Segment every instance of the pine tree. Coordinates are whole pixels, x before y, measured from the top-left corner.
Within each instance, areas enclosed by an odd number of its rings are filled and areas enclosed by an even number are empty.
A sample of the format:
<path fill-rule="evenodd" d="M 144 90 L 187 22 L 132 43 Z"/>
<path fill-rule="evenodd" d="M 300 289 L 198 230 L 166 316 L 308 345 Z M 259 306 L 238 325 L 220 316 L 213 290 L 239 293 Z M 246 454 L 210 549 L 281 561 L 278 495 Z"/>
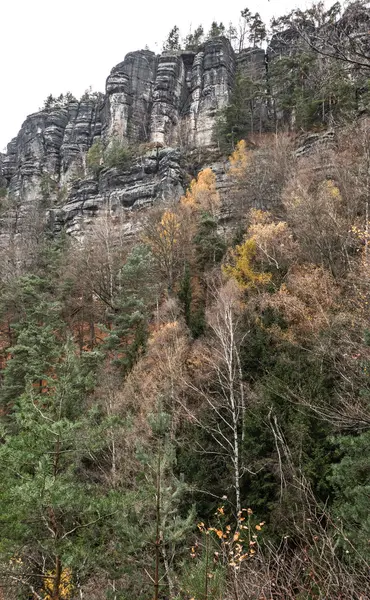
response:
<path fill-rule="evenodd" d="M 180 38 L 180 32 L 179 28 L 175 25 L 171 30 L 169 33 L 167 38 L 163 45 L 163 49 L 164 51 L 168 50 L 177 51 L 181 49 Z"/>
<path fill-rule="evenodd" d="M 94 458 L 104 446 L 104 425 L 97 410 L 87 410 L 87 396 L 93 385 L 98 357 L 94 352 L 78 357 L 73 341 L 69 339 L 64 343 L 59 343 L 59 355 L 51 371 L 47 356 L 43 370 L 44 383 L 42 388 L 33 386 L 33 377 L 29 378 L 25 389 L 14 402 L 11 425 L 4 424 L 2 431 L 3 442 L 0 448 L 0 496 L 2 509 L 0 519 L 1 533 L 0 562 L 15 561 L 13 577 L 30 590 L 35 589 L 48 591 L 51 600 L 63 600 L 62 590 L 67 583 L 72 587 L 78 573 L 81 578 L 98 558 L 94 550 L 99 547 L 100 525 L 106 523 L 114 511 L 109 493 L 96 483 Z"/>
<path fill-rule="evenodd" d="M 142 245 L 138 245 L 133 248 L 119 274 L 119 289 L 113 301 L 114 312 L 110 314 L 111 328 L 107 330 L 108 336 L 105 343 L 106 348 L 114 353 L 114 363 L 121 368 L 123 376 L 127 375 L 144 349 L 148 333 L 148 320 L 149 316 L 148 309 L 150 302 L 150 293 L 154 291 L 151 282 L 151 272 L 153 264 L 153 259 L 149 247 Z"/>
<path fill-rule="evenodd" d="M 197 52 L 202 43 L 204 35 L 204 30 L 202 25 L 201 25 L 196 28 L 194 32 L 189 34 L 185 39 L 185 49 Z"/>
<path fill-rule="evenodd" d="M 222 22 L 218 23 L 215 21 L 213 21 L 209 32 L 206 39 L 211 40 L 217 38 L 221 36 L 224 36 L 226 30 L 224 25 Z"/>
<path fill-rule="evenodd" d="M 336 494 L 336 499 L 334 503 L 334 514 L 341 525 L 337 530 L 338 542 L 349 556 L 345 557 L 355 563 L 366 558 L 368 554 L 370 531 L 369 499 L 370 491 L 370 469 L 369 462 L 370 440 L 370 430 L 356 435 L 341 436 L 338 440 L 340 450 L 343 455 L 339 463 L 332 466 L 331 482 L 334 486 Z"/>

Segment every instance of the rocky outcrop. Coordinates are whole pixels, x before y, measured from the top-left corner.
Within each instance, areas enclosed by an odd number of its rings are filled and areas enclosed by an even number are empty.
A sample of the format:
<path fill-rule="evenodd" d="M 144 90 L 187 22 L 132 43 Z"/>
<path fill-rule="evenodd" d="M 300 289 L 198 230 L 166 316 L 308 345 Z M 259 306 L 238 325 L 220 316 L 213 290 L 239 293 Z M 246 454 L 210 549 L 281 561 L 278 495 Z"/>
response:
<path fill-rule="evenodd" d="M 199 53 L 195 58 L 192 74 L 192 84 L 190 110 L 192 128 L 194 132 L 194 141 L 196 145 L 204 146 L 211 143 L 214 124 L 217 112 L 228 104 L 234 79 L 236 64 L 236 58 L 229 43 L 224 37 L 220 39 L 208 42 L 205 46 L 204 53 Z"/>
<path fill-rule="evenodd" d="M 296 157 L 301 158 L 309 155 L 313 153 L 322 150 L 326 151 L 331 150 L 335 148 L 336 141 L 335 130 L 328 130 L 321 132 L 312 132 L 302 135 L 298 140 L 296 152 Z"/>
<path fill-rule="evenodd" d="M 119 214 L 122 209 L 129 210 L 141 208 L 152 204 L 158 201 L 178 200 L 183 192 L 183 172 L 180 166 L 181 151 L 171 148 L 166 148 L 150 151 L 131 162 L 127 168 L 117 168 L 103 169 L 98 179 L 85 178 L 74 182 L 67 201 L 62 207 L 49 210 L 49 221 L 55 232 L 65 228 L 67 232 L 76 235 L 83 233 L 83 229 L 98 212 L 102 209 L 108 210 L 111 215 Z"/>
<path fill-rule="evenodd" d="M 4 154 L 0 153 L 0 189 L 2 190 L 2 194 L 6 195 L 5 194 L 5 191 L 7 183 L 7 182 L 4 176 L 3 175 L 3 162 L 6 157 Z"/>
<path fill-rule="evenodd" d="M 101 100 L 98 96 L 79 101 L 73 101 L 64 106 L 58 106 L 30 115 L 24 123 L 17 137 L 8 145 L 7 152 L 2 161 L 2 175 L 7 184 L 9 194 L 13 200 L 25 206 L 43 200 L 47 194 L 53 201 L 61 189 L 79 173 L 84 172 L 86 168 L 85 160 L 86 152 L 101 129 L 100 118 L 100 108 Z"/>
<path fill-rule="evenodd" d="M 198 52 L 165 51 L 159 57 L 147 49 L 129 53 L 124 60 L 113 68 L 107 79 L 105 94 L 86 94 L 80 102 L 71 97 L 53 102 L 51 106 L 27 117 L 18 135 L 8 146 L 6 155 L 1 158 L 0 181 L 4 182 L 14 205 L 22 207 L 16 220 L 19 232 L 32 209 L 39 204 L 47 209 L 50 221 L 56 230 L 64 226 L 72 233 L 81 232 L 82 225 L 106 205 L 111 210 L 139 208 L 162 199 L 179 197 L 183 191 L 183 176 L 180 166 L 180 152 L 174 148 L 211 147 L 216 114 L 228 103 L 234 79 L 236 58 L 228 40 L 218 38 L 206 42 Z M 98 177 L 92 177 L 86 163 L 87 151 L 98 138 L 107 149 L 115 142 L 135 148 L 135 158 L 124 168 L 103 168 Z"/>
<path fill-rule="evenodd" d="M 139 51 L 128 54 L 123 62 L 113 68 L 107 80 L 105 101 L 102 116 L 102 133 L 107 143 L 114 137 L 128 143 L 136 143 L 142 141 L 149 141 L 178 146 L 184 143 L 188 145 L 205 146 L 212 144 L 212 136 L 216 113 L 228 103 L 234 79 L 236 59 L 229 42 L 223 37 L 205 43 L 199 52 L 164 51 L 160 57 L 149 51 Z"/>
<path fill-rule="evenodd" d="M 149 128 L 151 108 L 153 101 L 153 89 L 156 77 L 158 58 L 153 52 L 144 50 L 129 53 L 124 60 L 113 68 L 106 82 L 106 93 L 102 113 L 102 136 L 108 142 L 114 138 L 121 141 L 132 142 L 147 141 L 149 137 Z"/>

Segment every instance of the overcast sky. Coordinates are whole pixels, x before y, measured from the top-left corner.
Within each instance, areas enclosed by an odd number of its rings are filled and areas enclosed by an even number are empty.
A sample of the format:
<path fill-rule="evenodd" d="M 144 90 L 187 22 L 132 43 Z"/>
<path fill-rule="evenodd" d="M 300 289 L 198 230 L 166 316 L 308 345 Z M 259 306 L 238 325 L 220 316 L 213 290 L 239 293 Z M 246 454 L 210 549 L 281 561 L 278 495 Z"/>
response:
<path fill-rule="evenodd" d="M 114 65 L 122 61 L 127 52 L 143 48 L 147 45 L 154 51 L 160 51 L 163 42 L 172 26 L 178 24 L 183 35 L 202 23 L 207 31 L 212 20 L 237 23 L 241 10 L 248 6 L 253 12 L 258 11 L 267 22 L 273 16 L 281 15 L 298 5 L 302 7 L 308 5 L 308 0 L 101 0 L 0 0 L 1 7 L 0 62 L 0 151 L 16 135 L 27 115 L 38 110 L 49 93 L 56 95 L 70 91 L 79 98 L 90 85 L 96 91 L 104 91 L 105 79 Z"/>

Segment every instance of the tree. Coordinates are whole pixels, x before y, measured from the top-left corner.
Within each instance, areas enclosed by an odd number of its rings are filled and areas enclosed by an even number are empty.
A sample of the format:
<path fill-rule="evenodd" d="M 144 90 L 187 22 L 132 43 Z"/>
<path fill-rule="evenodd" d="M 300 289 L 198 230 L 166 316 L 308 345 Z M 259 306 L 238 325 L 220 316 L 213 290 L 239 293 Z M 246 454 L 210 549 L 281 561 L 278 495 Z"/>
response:
<path fill-rule="evenodd" d="M 259 47 L 266 38 L 267 34 L 266 27 L 261 18 L 258 12 L 250 16 L 249 25 L 250 32 L 249 35 L 249 40 L 253 47 Z"/>
<path fill-rule="evenodd" d="M 367 558 L 370 529 L 369 513 L 367 509 L 370 490 L 370 477 L 368 461 L 370 430 L 356 435 L 342 436 L 338 439 L 342 456 L 340 462 L 333 465 L 331 479 L 335 489 L 334 515 L 342 521 L 342 528 L 338 526 L 337 535 L 338 541 L 349 555 L 348 559 L 354 563 Z"/>
<path fill-rule="evenodd" d="M 306 11 L 296 10 L 291 13 L 289 21 L 290 25 L 300 37 L 314 52 L 358 68 L 364 68 L 367 72 L 370 67 L 370 53 L 366 38 L 370 17 L 366 1 L 356 0 L 349 4 L 342 16 L 339 1 L 326 11 L 323 3 L 319 3 Z"/>
<path fill-rule="evenodd" d="M 185 49 L 197 52 L 199 49 L 203 41 L 204 35 L 204 30 L 202 24 L 195 29 L 193 33 L 189 33 L 187 37 L 185 39 Z"/>
<path fill-rule="evenodd" d="M 59 343 L 59 358 L 53 362 L 52 372 L 46 362 L 42 376 L 43 388 L 33 386 L 33 377 L 27 378 L 25 391 L 19 395 L 13 407 L 11 423 L 3 429 L 3 443 L 0 447 L 2 484 L 0 490 L 2 513 L 0 519 L 2 534 L 0 549 L 2 563 L 16 559 L 16 567 L 13 572 L 3 574 L 18 581 L 29 590 L 38 589 L 48 594 L 51 600 L 66 600 L 65 585 L 73 586 L 77 575 L 82 576 L 97 559 L 95 550 L 99 545 L 99 524 L 107 522 L 112 514 L 112 501 L 106 493 L 94 483 L 93 467 L 87 468 L 88 461 L 104 446 L 104 426 L 96 411 L 86 411 L 86 397 L 92 386 L 97 354 L 91 353 L 77 357 L 73 342 L 69 339 L 65 344 Z M 12 359 L 5 371 L 11 370 Z"/>
<path fill-rule="evenodd" d="M 214 266 L 222 260 L 226 250 L 226 244 L 224 240 L 218 232 L 218 224 L 217 219 L 208 212 L 202 212 L 194 238 L 197 265 L 204 271 Z"/>
<path fill-rule="evenodd" d="M 158 404 L 157 411 L 149 416 L 149 421 L 155 442 L 154 451 L 148 453 L 144 451 L 140 453 L 140 461 L 148 474 L 147 478 L 151 481 L 155 491 L 153 499 L 154 500 L 155 514 L 154 522 L 155 528 L 154 555 L 154 565 L 153 574 L 150 578 L 154 591 L 154 600 L 158 600 L 160 596 L 160 587 L 167 587 L 171 598 L 174 594 L 176 589 L 175 574 L 173 568 L 174 561 L 178 558 L 179 544 L 193 528 L 195 515 L 192 507 L 186 515 L 182 516 L 180 512 L 181 500 L 188 487 L 176 478 L 174 473 L 175 459 L 174 446 L 170 437 L 171 418 L 170 414 L 161 409 L 162 405 Z M 166 584 L 160 584 L 165 579 Z"/>
<path fill-rule="evenodd" d="M 171 30 L 169 33 L 167 38 L 163 45 L 163 50 L 166 51 L 170 50 L 173 51 L 177 51 L 181 49 L 180 40 L 180 33 L 179 28 L 175 25 Z"/>
<path fill-rule="evenodd" d="M 56 100 L 53 96 L 54 95 L 50 94 L 49 95 L 46 99 L 44 103 L 44 109 L 48 110 L 48 109 L 52 108 Z"/>
<path fill-rule="evenodd" d="M 151 276 L 154 260 L 149 248 L 143 245 L 137 245 L 132 249 L 118 275 L 119 286 L 112 303 L 113 312 L 109 315 L 110 327 L 107 331 L 108 335 L 105 341 L 106 348 L 114 351 L 114 363 L 120 366 L 122 374 L 125 378 L 130 371 L 145 347 L 149 315 L 150 299 L 153 304 L 153 284 Z"/>
<path fill-rule="evenodd" d="M 182 406 L 200 428 L 207 433 L 215 443 L 215 454 L 220 453 L 232 468 L 233 496 L 233 506 L 237 528 L 240 524 L 241 508 L 241 481 L 246 469 L 241 451 L 246 415 L 246 405 L 245 390 L 241 371 L 240 354 L 240 347 L 241 339 L 238 333 L 240 329 L 240 291 L 234 281 L 230 280 L 212 293 L 214 304 L 207 314 L 207 322 L 211 335 L 207 345 L 203 350 L 200 360 L 203 368 L 207 374 L 204 378 L 200 373 L 198 379 L 187 381 L 188 390 L 203 402 L 203 410 L 196 411 L 182 402 Z"/>
<path fill-rule="evenodd" d="M 108 147 L 104 150 L 103 155 L 103 163 L 105 167 L 111 168 L 115 168 L 122 169 L 126 168 L 132 159 L 132 151 L 127 147 L 118 139 L 114 138 L 110 143 Z M 97 154 L 101 153 L 101 149 L 99 146 L 94 148 L 94 153 L 92 159 L 96 158 Z M 96 165 L 96 159 L 95 162 Z"/>
<path fill-rule="evenodd" d="M 295 234 L 300 241 L 300 247 L 309 261 L 318 265 L 324 265 L 335 276 L 340 276 L 349 266 L 349 254 L 352 241 L 349 235 L 352 207 L 346 207 L 342 199 L 340 191 L 336 184 L 331 178 L 323 181 L 317 180 L 313 172 L 303 174 L 302 170 L 295 178 L 294 189 L 289 185 L 286 190 L 285 205 L 289 211 L 289 221 Z M 305 225 L 303 230 L 303 221 Z"/>
<path fill-rule="evenodd" d="M 12 291 L 12 303 L 16 313 L 12 317 L 8 314 L 10 334 L 12 345 L 6 349 L 10 358 L 3 374 L 3 384 L 0 389 L 0 403 L 6 412 L 11 411 L 18 397 L 25 391 L 27 384 L 31 384 L 41 391 L 44 385 L 45 376 L 50 373 L 59 357 L 60 346 L 56 338 L 57 332 L 62 340 L 64 338 L 64 327 L 60 317 L 61 306 L 58 302 L 52 301 L 48 297 L 50 282 L 35 276 L 25 276 L 16 281 Z M 9 299 L 3 298 L 6 313 Z"/>
<path fill-rule="evenodd" d="M 297 242 L 293 239 L 293 235 L 286 222 L 282 221 L 274 222 L 270 212 L 252 209 L 249 213 L 249 225 L 247 234 L 249 239 L 251 239 L 255 242 L 257 251 L 256 258 L 262 270 L 267 268 L 285 272 L 289 265 L 291 269 L 299 247 Z"/>
<path fill-rule="evenodd" d="M 183 256 L 181 245 L 181 241 L 183 236 L 183 226 L 177 214 L 171 210 L 167 210 L 163 213 L 159 213 L 147 221 L 143 238 L 144 242 L 148 244 L 153 254 L 153 259 L 160 273 L 165 277 L 169 295 L 173 292 L 177 270 Z"/>
<path fill-rule="evenodd" d="M 254 146 L 241 140 L 229 158 L 229 168 L 226 175 L 230 181 L 231 190 L 227 198 L 228 213 L 239 220 L 239 227 L 243 234 L 244 230 L 240 226 L 251 208 L 262 210 L 270 210 L 274 213 L 278 209 L 279 199 L 295 165 L 295 157 L 292 151 L 290 136 L 279 135 L 278 138 L 266 136 Z"/>
<path fill-rule="evenodd" d="M 240 12 L 241 18 L 239 21 L 238 34 L 239 34 L 238 47 L 239 53 L 244 47 L 245 43 L 245 39 L 249 28 L 249 24 L 252 18 L 252 13 L 247 7 Z"/>
<path fill-rule="evenodd" d="M 213 21 L 209 32 L 206 39 L 211 40 L 225 35 L 225 27 L 223 23 L 222 22 L 218 23 L 215 21 Z"/>
<path fill-rule="evenodd" d="M 246 8 L 240 12 L 241 16 L 239 23 L 237 35 L 238 47 L 239 52 L 244 49 L 246 40 L 247 38 L 253 47 L 259 47 L 265 39 L 267 35 L 266 27 L 261 18 L 259 13 L 252 14 L 248 8 Z"/>
<path fill-rule="evenodd" d="M 192 180 L 185 194 L 181 199 L 182 205 L 201 212 L 207 212 L 215 218 L 220 208 L 220 195 L 216 188 L 216 178 L 214 173 L 211 168 L 206 168 L 198 173 L 197 178 Z"/>
<path fill-rule="evenodd" d="M 220 112 L 215 132 L 217 141 L 220 143 L 221 149 L 234 150 L 237 143 L 258 131 L 262 133 L 262 120 L 261 105 L 266 95 L 265 82 L 257 78 L 248 77 L 239 72 L 236 75 L 234 86 L 231 95 L 229 104 Z"/>
<path fill-rule="evenodd" d="M 243 244 L 238 245 L 229 251 L 226 261 L 222 268 L 224 273 L 230 277 L 233 277 L 240 287 L 245 290 L 255 288 L 265 285 L 271 280 L 271 273 L 258 272 L 253 269 L 253 262 L 256 256 L 257 245 L 254 239 L 251 238 L 246 240 Z"/>
<path fill-rule="evenodd" d="M 89 149 L 87 153 L 86 160 L 87 167 L 91 170 L 94 175 L 98 175 L 103 167 L 104 163 L 104 156 L 103 152 L 104 148 L 100 139 L 97 139 Z"/>

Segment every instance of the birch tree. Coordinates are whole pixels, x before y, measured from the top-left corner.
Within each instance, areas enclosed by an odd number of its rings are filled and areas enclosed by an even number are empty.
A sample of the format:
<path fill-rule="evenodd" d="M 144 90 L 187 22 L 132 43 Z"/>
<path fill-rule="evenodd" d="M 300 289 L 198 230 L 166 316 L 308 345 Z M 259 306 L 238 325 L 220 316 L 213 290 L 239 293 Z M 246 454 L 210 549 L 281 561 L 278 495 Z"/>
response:
<path fill-rule="evenodd" d="M 233 476 L 234 504 L 238 528 L 240 523 L 241 507 L 241 482 L 243 475 L 247 470 L 242 457 L 242 444 L 244 436 L 243 432 L 246 414 L 245 386 L 243 379 L 240 356 L 241 344 L 246 334 L 240 335 L 242 313 L 241 308 L 241 292 L 234 280 L 230 280 L 218 289 L 215 285 L 211 292 L 213 300 L 213 304 L 207 315 L 207 323 L 210 333 L 210 340 L 206 347 L 202 349 L 202 355 L 200 359 L 206 372 L 203 377 L 187 382 L 188 389 L 197 397 L 203 401 L 202 405 L 207 409 L 203 412 L 191 409 L 183 403 L 187 412 L 194 421 L 211 436 L 218 449 L 217 453 L 222 454 L 227 462 L 231 464 Z"/>

